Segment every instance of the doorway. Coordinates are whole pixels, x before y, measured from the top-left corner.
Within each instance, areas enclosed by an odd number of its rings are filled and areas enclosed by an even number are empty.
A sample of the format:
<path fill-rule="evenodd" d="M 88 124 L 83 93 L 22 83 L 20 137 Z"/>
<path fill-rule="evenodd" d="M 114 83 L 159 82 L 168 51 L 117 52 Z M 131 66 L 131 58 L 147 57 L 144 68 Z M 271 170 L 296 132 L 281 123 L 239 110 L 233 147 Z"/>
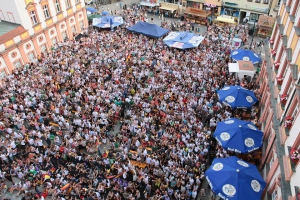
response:
<path fill-rule="evenodd" d="M 246 16 L 246 12 L 242 11 L 240 11 L 240 20 L 238 21 L 242 22 L 243 22 L 243 21 Z"/>

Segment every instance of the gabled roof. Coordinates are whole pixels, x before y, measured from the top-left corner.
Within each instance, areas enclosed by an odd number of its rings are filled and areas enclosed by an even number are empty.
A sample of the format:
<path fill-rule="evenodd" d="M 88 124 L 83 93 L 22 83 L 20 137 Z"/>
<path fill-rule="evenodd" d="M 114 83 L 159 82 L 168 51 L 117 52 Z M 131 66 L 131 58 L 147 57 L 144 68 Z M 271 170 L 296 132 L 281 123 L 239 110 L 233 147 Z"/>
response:
<path fill-rule="evenodd" d="M 4 43 L 25 32 L 26 30 L 22 25 L 5 21 L 2 20 L 0 23 L 0 44 Z"/>

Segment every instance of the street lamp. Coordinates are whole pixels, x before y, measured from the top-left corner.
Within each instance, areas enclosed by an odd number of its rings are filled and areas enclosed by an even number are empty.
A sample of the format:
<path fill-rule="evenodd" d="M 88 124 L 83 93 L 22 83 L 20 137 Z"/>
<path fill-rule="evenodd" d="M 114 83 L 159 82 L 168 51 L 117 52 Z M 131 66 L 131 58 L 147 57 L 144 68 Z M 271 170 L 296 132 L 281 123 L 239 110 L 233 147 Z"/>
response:
<path fill-rule="evenodd" d="M 252 49 L 252 45 L 254 37 L 254 35 L 256 28 L 255 27 L 257 18 L 257 14 L 255 13 L 253 14 L 255 19 L 254 22 L 254 26 L 252 36 L 250 47 L 250 49 Z"/>

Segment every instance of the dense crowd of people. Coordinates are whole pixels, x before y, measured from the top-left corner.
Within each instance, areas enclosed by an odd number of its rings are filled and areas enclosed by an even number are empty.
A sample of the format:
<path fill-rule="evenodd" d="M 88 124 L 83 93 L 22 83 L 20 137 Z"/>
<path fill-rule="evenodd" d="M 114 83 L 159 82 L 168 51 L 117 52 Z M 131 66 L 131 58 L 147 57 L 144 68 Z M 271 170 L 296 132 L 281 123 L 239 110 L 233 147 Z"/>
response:
<path fill-rule="evenodd" d="M 231 109 L 218 102 L 216 92 L 225 85 L 242 85 L 252 90 L 259 96 L 256 84 L 246 79 L 240 80 L 228 72 L 228 62 L 230 61 L 231 39 L 238 34 L 240 38 L 248 38 L 246 25 L 232 25 L 224 27 L 210 26 L 206 34 L 206 38 L 198 48 L 187 50 L 180 50 L 166 47 L 161 39 L 152 39 L 142 35 L 136 35 L 126 31 L 125 27 L 130 26 L 141 19 L 131 10 L 123 10 L 126 23 L 124 27 L 118 27 L 113 32 L 102 30 L 89 30 L 86 37 L 77 40 L 70 40 L 56 44 L 50 52 L 41 55 L 37 60 L 13 71 L 5 80 L 0 92 L 0 132 L 2 140 L 0 156 L 0 167 L 1 189 L 11 193 L 15 191 L 25 199 L 116 199 L 196 199 L 204 176 L 211 150 L 215 152 L 217 157 L 224 157 L 228 155 L 226 151 L 216 146 L 212 134 L 218 122 L 233 117 L 243 118 L 241 113 L 233 113 Z M 251 115 L 254 120 L 257 114 L 257 110 L 253 109 Z M 7 189 L 6 182 L 11 182 L 12 186 Z"/>

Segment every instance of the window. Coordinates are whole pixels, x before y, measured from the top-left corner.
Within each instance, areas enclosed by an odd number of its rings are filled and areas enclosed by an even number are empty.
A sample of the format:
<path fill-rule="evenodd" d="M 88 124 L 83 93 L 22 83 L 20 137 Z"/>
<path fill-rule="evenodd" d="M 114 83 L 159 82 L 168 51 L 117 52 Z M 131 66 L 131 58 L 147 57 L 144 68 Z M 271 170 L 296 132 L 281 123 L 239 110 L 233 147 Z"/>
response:
<path fill-rule="evenodd" d="M 82 21 L 80 21 L 80 24 L 81 32 L 84 28 L 84 22 Z"/>
<path fill-rule="evenodd" d="M 75 2 L 76 4 L 80 2 L 79 0 L 75 0 Z"/>
<path fill-rule="evenodd" d="M 248 2 L 252 2 L 254 0 L 247 0 Z"/>
<path fill-rule="evenodd" d="M 271 197 L 272 199 L 273 200 L 277 200 L 278 195 L 277 194 L 277 190 L 275 189 L 272 193 Z"/>
<path fill-rule="evenodd" d="M 28 52 L 28 58 L 30 62 L 34 61 L 35 60 L 35 56 L 34 52 L 30 52 L 29 54 Z"/>
<path fill-rule="evenodd" d="M 38 19 L 35 11 L 33 10 L 34 11 L 30 11 L 30 15 L 33 25 L 37 24 L 38 23 Z"/>
<path fill-rule="evenodd" d="M 43 11 L 44 13 L 45 19 L 49 18 L 50 16 L 48 5 L 44 5 L 43 7 Z"/>
<path fill-rule="evenodd" d="M 42 45 L 41 47 L 40 45 L 40 49 L 42 53 L 46 52 L 47 50 L 47 49 L 46 45 Z"/>
<path fill-rule="evenodd" d="M 250 17 L 250 21 L 257 21 L 259 17 L 259 14 L 253 13 L 251 13 Z"/>
<path fill-rule="evenodd" d="M 296 118 L 298 113 L 299 113 L 299 104 L 297 103 L 295 108 L 294 109 L 294 110 L 291 116 L 292 117 L 295 119 Z"/>
<path fill-rule="evenodd" d="M 0 80 L 4 79 L 7 75 L 5 70 L 1 70 L 3 71 L 0 71 Z"/>
<path fill-rule="evenodd" d="M 269 0 L 263 0 L 264 5 L 265 4 L 268 4 L 269 2 Z"/>
<path fill-rule="evenodd" d="M 294 89 L 294 87 L 292 83 L 291 82 L 288 90 L 287 93 L 289 96 L 291 94 L 293 89 Z"/>
<path fill-rule="evenodd" d="M 74 26 L 72 26 L 71 29 L 72 29 L 72 33 L 74 33 L 75 35 L 76 31 L 76 27 Z"/>
<path fill-rule="evenodd" d="M 277 5 L 278 6 L 280 6 L 281 0 L 278 0 Z"/>
<path fill-rule="evenodd" d="M 17 62 L 16 60 L 13 64 L 15 69 L 21 67 L 22 64 L 21 63 L 19 59 Z"/>
<path fill-rule="evenodd" d="M 57 42 L 57 40 L 55 36 L 52 40 L 52 45 L 55 45 Z"/>
<path fill-rule="evenodd" d="M 260 3 L 262 1 L 260 0 L 255 0 L 256 3 Z"/>
<path fill-rule="evenodd" d="M 67 34 L 65 30 L 62 34 L 63 39 L 65 39 L 67 36 Z"/>
<path fill-rule="evenodd" d="M 62 10 L 60 8 L 60 4 L 59 0 L 55 0 L 55 8 L 57 13 L 58 13 Z"/>
<path fill-rule="evenodd" d="M 271 169 L 274 162 L 274 156 L 272 154 L 272 157 L 269 163 L 269 168 Z"/>
<path fill-rule="evenodd" d="M 70 0 L 65 0 L 65 3 L 67 8 L 71 7 Z"/>
<path fill-rule="evenodd" d="M 267 142 L 269 144 L 273 134 L 274 133 L 270 132 Z"/>

